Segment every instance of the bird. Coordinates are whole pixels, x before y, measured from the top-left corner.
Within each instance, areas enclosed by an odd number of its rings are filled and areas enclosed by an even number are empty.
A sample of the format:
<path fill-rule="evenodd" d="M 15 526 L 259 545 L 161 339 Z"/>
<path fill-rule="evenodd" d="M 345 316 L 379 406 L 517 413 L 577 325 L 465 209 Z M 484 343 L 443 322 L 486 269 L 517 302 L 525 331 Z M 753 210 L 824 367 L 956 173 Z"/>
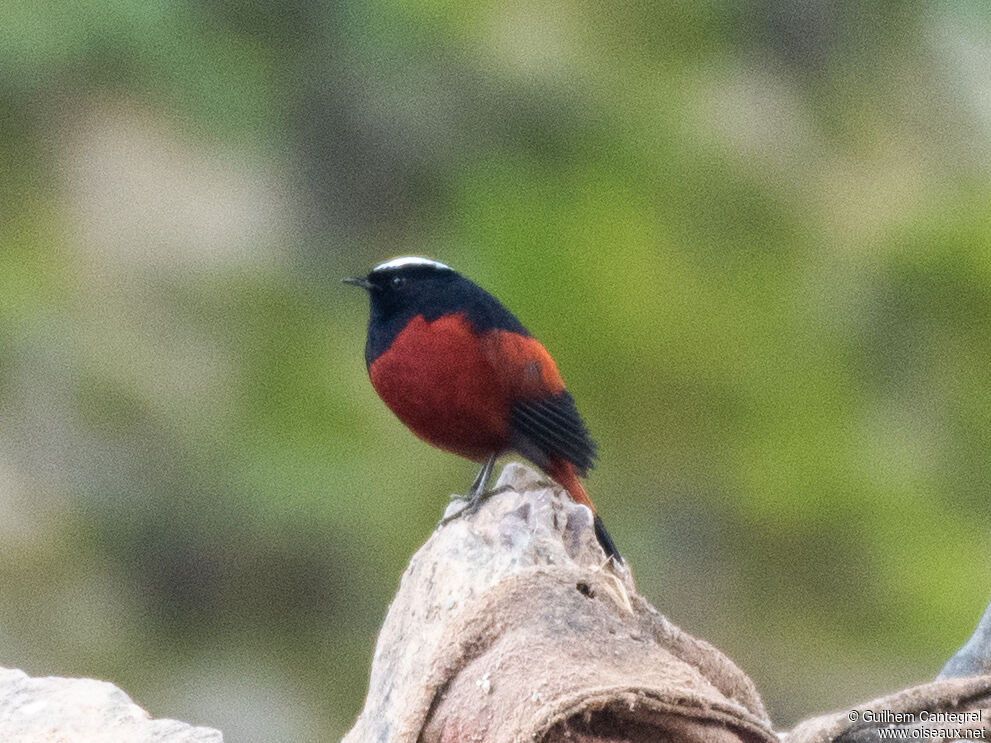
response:
<path fill-rule="evenodd" d="M 468 492 L 464 514 L 474 511 L 486 495 L 488 482 L 497 457 L 514 452 L 533 463 L 564 488 L 574 501 L 588 507 L 593 515 L 594 534 L 608 558 L 623 561 L 579 478 L 587 476 L 596 456 L 596 446 L 549 352 L 497 298 L 444 263 L 420 256 L 403 256 L 377 264 L 366 276 L 343 278 L 344 283 L 365 289 L 371 301 L 364 360 L 373 387 L 390 410 L 418 437 L 437 448 L 483 464 Z"/>

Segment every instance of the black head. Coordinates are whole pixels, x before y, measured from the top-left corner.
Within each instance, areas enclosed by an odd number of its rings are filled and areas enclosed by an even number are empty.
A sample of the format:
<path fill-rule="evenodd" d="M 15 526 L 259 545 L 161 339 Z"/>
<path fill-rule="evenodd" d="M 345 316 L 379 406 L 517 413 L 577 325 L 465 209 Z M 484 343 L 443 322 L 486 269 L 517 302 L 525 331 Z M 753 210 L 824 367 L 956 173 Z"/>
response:
<path fill-rule="evenodd" d="M 404 314 L 411 309 L 419 309 L 421 305 L 431 302 L 459 279 L 463 279 L 447 265 L 425 258 L 409 256 L 391 260 L 378 265 L 365 277 L 344 279 L 345 283 L 362 287 L 369 292 L 373 320 L 384 321 L 398 313 Z"/>
<path fill-rule="evenodd" d="M 406 256 L 379 264 L 365 277 L 344 279 L 345 283 L 365 288 L 369 295 L 371 310 L 365 360 L 369 365 L 391 345 L 392 341 L 411 319 L 419 315 L 430 322 L 446 314 L 463 313 L 477 332 L 498 328 L 529 335 L 520 322 L 493 296 L 443 263 L 422 257 Z"/>

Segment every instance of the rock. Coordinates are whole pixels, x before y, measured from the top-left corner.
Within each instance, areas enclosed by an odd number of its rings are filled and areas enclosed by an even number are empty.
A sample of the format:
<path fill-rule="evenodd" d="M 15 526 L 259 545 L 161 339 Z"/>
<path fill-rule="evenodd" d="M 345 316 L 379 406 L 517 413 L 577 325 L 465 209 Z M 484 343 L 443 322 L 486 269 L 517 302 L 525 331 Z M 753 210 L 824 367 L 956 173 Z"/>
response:
<path fill-rule="evenodd" d="M 635 741 L 678 740 L 690 743 L 767 743 L 777 740 L 752 681 L 721 652 L 675 627 L 637 593 L 629 566 L 607 560 L 595 537 L 591 513 L 542 475 L 517 463 L 505 467 L 493 494 L 477 511 L 441 525 L 411 560 L 378 638 L 365 707 L 343 743 L 449 743 L 453 741 Z M 463 505 L 452 502 L 449 513 Z"/>
<path fill-rule="evenodd" d="M 153 719 L 121 690 L 110 683 L 86 678 L 32 677 L 17 669 L 0 668 L 0 740 L 4 743 L 223 743 L 221 731 L 169 719 Z"/>
<path fill-rule="evenodd" d="M 991 604 L 990 602 L 973 634 L 960 650 L 946 663 L 938 676 L 943 678 L 991 674 Z"/>

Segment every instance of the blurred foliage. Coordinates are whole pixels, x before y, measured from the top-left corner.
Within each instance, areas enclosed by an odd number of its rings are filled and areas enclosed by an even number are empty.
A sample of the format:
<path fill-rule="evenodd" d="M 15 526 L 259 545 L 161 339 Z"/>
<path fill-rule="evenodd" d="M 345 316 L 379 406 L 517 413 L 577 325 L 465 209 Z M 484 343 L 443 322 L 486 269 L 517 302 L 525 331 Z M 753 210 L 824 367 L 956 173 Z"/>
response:
<path fill-rule="evenodd" d="M 390 255 L 421 252 L 445 260 L 501 297 L 552 350 L 601 448 L 589 486 L 644 592 L 678 624 L 721 647 L 755 678 L 778 725 L 931 677 L 969 634 L 991 592 L 991 462 L 991 106 L 991 15 L 986 4 L 760 2 L 643 3 L 235 2 L 8 2 L 0 35 L 0 251 L 0 663 L 38 673 L 111 678 L 151 711 L 224 728 L 228 741 L 327 740 L 343 734 L 360 708 L 377 628 L 406 561 L 435 525 L 447 493 L 466 488 L 474 467 L 422 445 L 376 399 L 363 370 L 365 300 L 337 283 Z"/>

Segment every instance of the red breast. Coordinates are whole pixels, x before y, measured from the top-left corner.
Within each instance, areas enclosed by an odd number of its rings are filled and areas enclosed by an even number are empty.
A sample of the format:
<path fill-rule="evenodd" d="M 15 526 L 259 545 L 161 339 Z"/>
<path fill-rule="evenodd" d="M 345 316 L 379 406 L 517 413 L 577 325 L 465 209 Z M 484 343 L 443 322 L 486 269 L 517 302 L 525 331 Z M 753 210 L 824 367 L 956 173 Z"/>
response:
<path fill-rule="evenodd" d="M 453 313 L 428 321 L 421 315 L 414 316 L 395 337 L 389 348 L 372 362 L 368 370 L 373 386 L 390 409 L 419 437 L 437 447 L 480 462 L 490 454 L 507 450 L 510 444 L 509 415 L 511 407 L 517 400 L 558 393 L 565 387 L 551 356 L 536 339 L 500 328 L 477 333 L 464 313 Z"/>

